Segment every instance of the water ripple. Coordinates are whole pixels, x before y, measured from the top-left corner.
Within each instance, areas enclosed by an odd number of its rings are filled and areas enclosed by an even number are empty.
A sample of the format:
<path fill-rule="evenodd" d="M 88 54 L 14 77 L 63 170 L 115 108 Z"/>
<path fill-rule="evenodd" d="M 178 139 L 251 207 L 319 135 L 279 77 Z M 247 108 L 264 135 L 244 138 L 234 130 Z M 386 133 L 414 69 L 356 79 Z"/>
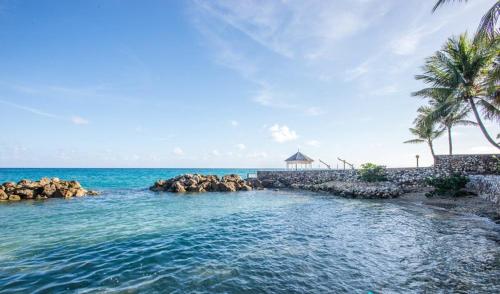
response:
<path fill-rule="evenodd" d="M 153 194 L 143 189 L 110 190 L 100 197 L 66 201 L 57 199 L 35 204 L 21 203 L 0 206 L 0 293 L 49 293 L 66 291 L 84 293 L 118 292 L 177 293 L 225 292 L 230 293 L 277 293 L 402 292 L 500 292 L 500 231 L 497 225 L 485 219 L 450 214 L 431 209 L 387 202 L 348 200 L 314 194 L 270 191 L 225 194 L 189 195 Z"/>

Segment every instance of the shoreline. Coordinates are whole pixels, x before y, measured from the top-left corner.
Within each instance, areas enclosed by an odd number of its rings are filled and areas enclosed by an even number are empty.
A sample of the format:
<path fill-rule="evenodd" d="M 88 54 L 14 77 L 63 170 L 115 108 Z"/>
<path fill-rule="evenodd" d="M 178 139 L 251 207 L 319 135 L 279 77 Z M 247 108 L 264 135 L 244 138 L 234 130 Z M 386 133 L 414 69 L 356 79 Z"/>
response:
<path fill-rule="evenodd" d="M 405 192 L 397 197 L 391 198 L 365 198 L 345 197 L 341 195 L 326 191 L 305 189 L 301 188 L 282 188 L 273 190 L 288 191 L 300 191 L 317 193 L 319 195 L 338 197 L 344 199 L 363 200 L 392 203 L 404 203 L 417 205 L 435 209 L 445 210 L 445 211 L 458 214 L 472 214 L 480 217 L 484 217 L 489 219 L 495 223 L 500 225 L 500 211 L 495 208 L 490 201 L 487 200 L 476 195 L 471 195 L 455 197 L 447 196 L 438 196 L 428 197 L 424 195 L 433 189 L 429 188 L 421 188 L 414 191 Z"/>
<path fill-rule="evenodd" d="M 500 213 L 491 202 L 476 195 L 470 195 L 457 197 L 439 196 L 428 197 L 424 195 L 430 190 L 426 189 L 416 191 L 404 193 L 399 198 L 391 199 L 396 202 L 404 202 L 434 208 L 443 209 L 449 212 L 461 214 L 472 214 L 481 217 L 485 217 L 500 225 Z"/>

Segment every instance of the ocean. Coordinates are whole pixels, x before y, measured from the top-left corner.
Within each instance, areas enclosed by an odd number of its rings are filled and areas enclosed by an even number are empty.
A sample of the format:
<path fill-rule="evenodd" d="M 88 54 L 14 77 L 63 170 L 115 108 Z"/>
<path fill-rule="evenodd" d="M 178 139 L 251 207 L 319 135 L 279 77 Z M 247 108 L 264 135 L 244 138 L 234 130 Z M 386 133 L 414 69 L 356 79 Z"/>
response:
<path fill-rule="evenodd" d="M 147 189 L 155 180 L 185 173 L 222 174 L 234 173 L 245 176 L 256 171 L 252 169 L 10 169 L 0 169 L 0 182 L 49 177 L 80 181 L 85 188 L 99 190 L 102 195 L 68 199 L 50 199 L 42 201 L 0 202 L 0 293 L 122 293 L 376 293 L 451 292 L 500 293 L 500 226 L 488 219 L 395 200 L 359 200 L 301 191 L 271 190 L 245 192 L 190 194 L 153 193 Z"/>

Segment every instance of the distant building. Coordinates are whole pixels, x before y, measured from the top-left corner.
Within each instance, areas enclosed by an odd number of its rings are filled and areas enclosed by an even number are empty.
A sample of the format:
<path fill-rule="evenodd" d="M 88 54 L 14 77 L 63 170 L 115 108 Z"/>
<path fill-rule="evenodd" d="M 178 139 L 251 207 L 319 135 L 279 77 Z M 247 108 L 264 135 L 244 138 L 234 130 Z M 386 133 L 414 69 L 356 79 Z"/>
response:
<path fill-rule="evenodd" d="M 287 169 L 296 169 L 294 170 L 312 168 L 312 163 L 315 161 L 309 157 L 299 151 L 287 159 L 285 160 Z"/>

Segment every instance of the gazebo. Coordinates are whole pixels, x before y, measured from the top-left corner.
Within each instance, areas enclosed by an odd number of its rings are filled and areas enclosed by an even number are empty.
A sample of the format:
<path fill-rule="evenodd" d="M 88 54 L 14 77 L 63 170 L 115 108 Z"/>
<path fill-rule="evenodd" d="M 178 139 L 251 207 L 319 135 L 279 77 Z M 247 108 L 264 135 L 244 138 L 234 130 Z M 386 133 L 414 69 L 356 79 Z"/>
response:
<path fill-rule="evenodd" d="M 299 151 L 287 159 L 285 160 L 287 169 L 293 169 L 297 170 L 300 168 L 306 169 L 307 168 L 312 168 L 312 163 L 315 161 L 309 157 Z"/>

